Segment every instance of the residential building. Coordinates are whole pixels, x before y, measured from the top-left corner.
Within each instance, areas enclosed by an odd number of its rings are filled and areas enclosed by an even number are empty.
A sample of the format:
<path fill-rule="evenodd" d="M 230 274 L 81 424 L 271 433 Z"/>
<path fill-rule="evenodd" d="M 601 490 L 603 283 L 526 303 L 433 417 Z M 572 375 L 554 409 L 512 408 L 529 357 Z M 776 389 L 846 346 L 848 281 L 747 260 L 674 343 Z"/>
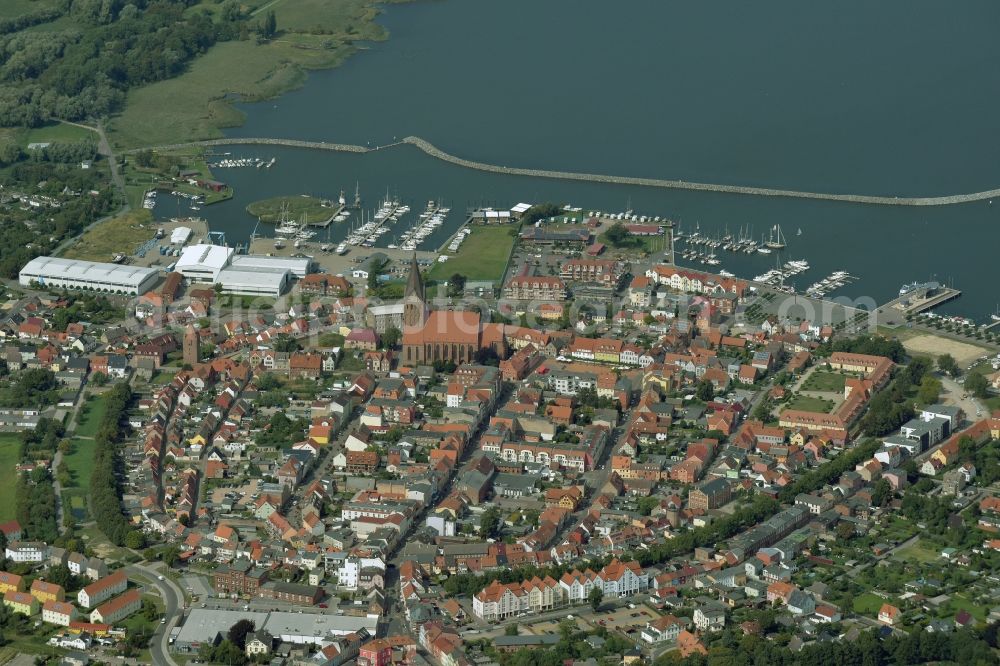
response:
<path fill-rule="evenodd" d="M 37 563 L 45 561 L 48 556 L 48 546 L 44 543 L 38 542 L 15 541 L 8 544 L 5 550 L 6 558 L 14 562 L 21 563 L 29 562 L 32 563 Z"/>
<path fill-rule="evenodd" d="M 101 603 L 115 595 L 124 592 L 127 587 L 128 580 L 124 570 L 119 570 L 87 586 L 78 592 L 77 600 L 79 605 L 89 609 Z"/>
<path fill-rule="evenodd" d="M 75 620 L 78 615 L 78 611 L 71 603 L 60 601 L 47 601 L 42 606 L 42 619 L 44 622 L 61 626 L 69 626 L 71 622 Z"/>
<path fill-rule="evenodd" d="M 715 509 L 729 502 L 732 497 L 732 488 L 729 482 L 723 478 L 714 478 L 699 485 L 689 493 L 688 501 L 690 509 L 699 509 L 705 511 Z"/>
<path fill-rule="evenodd" d="M 724 628 L 726 621 L 726 614 L 725 607 L 721 604 L 717 602 L 710 602 L 695 609 L 693 615 L 693 621 L 697 629 L 704 631 L 714 631 Z"/>
<path fill-rule="evenodd" d="M 21 576 L 7 572 L 0 572 L 0 593 L 5 593 L 11 591 L 24 591 L 24 582 Z"/>
<path fill-rule="evenodd" d="M 665 642 L 674 642 L 681 631 L 685 629 L 687 624 L 686 621 L 679 619 L 673 615 L 667 614 L 647 623 L 646 627 L 642 630 L 640 634 L 643 640 L 649 643 L 653 644 Z"/>
<path fill-rule="evenodd" d="M 96 623 L 113 624 L 140 610 L 142 606 L 142 602 L 140 590 L 135 588 L 120 595 L 100 606 L 91 613 L 90 621 Z"/>
<path fill-rule="evenodd" d="M 62 586 L 37 579 L 32 584 L 30 590 L 30 594 L 36 598 L 42 604 L 51 601 L 64 601 L 65 597 L 65 593 Z"/>
<path fill-rule="evenodd" d="M 38 613 L 39 605 L 37 599 L 30 594 L 25 592 L 9 591 L 4 594 L 3 598 L 3 602 L 12 612 L 19 613 L 29 617 Z"/>
<path fill-rule="evenodd" d="M 252 633 L 248 638 L 246 642 L 245 653 L 250 657 L 254 657 L 260 655 L 269 655 L 273 649 L 274 639 L 272 635 L 265 630 L 261 629 Z"/>

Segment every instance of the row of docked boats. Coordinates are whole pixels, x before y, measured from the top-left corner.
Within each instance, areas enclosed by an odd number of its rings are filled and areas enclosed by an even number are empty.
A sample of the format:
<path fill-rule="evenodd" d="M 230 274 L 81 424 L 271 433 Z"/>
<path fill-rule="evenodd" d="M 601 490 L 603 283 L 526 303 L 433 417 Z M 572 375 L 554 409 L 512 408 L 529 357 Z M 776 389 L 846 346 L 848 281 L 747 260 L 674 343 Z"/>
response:
<path fill-rule="evenodd" d="M 340 255 L 346 253 L 346 249 L 351 246 L 374 247 L 376 242 L 384 235 L 390 232 L 390 226 L 398 222 L 402 216 L 410 211 L 410 207 L 400 202 L 398 198 L 387 197 L 369 220 L 363 212 L 360 226 L 352 228 L 344 244 L 344 252 L 339 245 L 337 251 Z"/>
<path fill-rule="evenodd" d="M 420 213 L 416 222 L 400 236 L 398 247 L 412 252 L 443 224 L 450 209 L 442 206 L 434 200 L 430 200 L 424 212 Z M 389 249 L 395 249 L 396 245 L 389 245 Z"/>

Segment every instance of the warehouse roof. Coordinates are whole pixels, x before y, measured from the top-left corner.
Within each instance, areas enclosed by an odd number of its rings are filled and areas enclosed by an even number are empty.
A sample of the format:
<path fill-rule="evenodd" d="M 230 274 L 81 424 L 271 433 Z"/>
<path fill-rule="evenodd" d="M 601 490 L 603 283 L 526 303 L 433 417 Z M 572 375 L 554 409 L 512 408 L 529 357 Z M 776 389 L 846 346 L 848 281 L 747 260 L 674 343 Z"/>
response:
<path fill-rule="evenodd" d="M 327 637 L 332 633 L 339 635 L 349 634 L 364 628 L 374 635 L 378 622 L 378 618 L 326 614 L 286 612 L 282 611 L 264 612 L 205 609 L 196 608 L 191 610 L 177 637 L 177 642 L 185 644 L 200 643 L 213 640 L 219 633 L 225 635 L 231 626 L 241 619 L 252 620 L 258 629 L 264 630 L 276 637 L 302 637 L 312 639 Z"/>
<path fill-rule="evenodd" d="M 288 278 L 289 270 L 282 268 L 257 268 L 252 270 L 229 267 L 219 271 L 217 281 L 222 284 L 224 288 L 231 288 L 235 286 L 270 287 L 276 288 Z"/>
<path fill-rule="evenodd" d="M 233 258 L 231 264 L 233 268 L 255 270 L 264 268 L 277 269 L 286 269 L 297 275 L 302 276 L 309 272 L 313 262 L 307 257 L 270 257 L 263 255 L 241 255 Z"/>
<path fill-rule="evenodd" d="M 41 256 L 30 260 L 21 270 L 22 274 L 68 280 L 80 280 L 110 282 L 137 287 L 152 274 L 156 274 L 158 269 L 115 264 Z"/>
<path fill-rule="evenodd" d="M 219 270 L 226 266 L 234 252 L 232 248 L 217 245 L 203 244 L 196 244 L 184 248 L 177 263 L 177 270 L 181 271 L 184 267 L 201 267 Z"/>

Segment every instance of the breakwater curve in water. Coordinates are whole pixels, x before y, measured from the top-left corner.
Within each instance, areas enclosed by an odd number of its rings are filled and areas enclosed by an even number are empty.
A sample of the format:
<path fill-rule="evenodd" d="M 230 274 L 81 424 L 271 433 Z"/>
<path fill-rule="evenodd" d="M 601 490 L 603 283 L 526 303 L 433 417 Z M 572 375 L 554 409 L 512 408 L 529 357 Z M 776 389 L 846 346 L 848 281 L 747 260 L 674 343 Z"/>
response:
<path fill-rule="evenodd" d="M 396 143 L 374 147 L 325 142 L 275 138 L 224 138 L 148 147 L 163 151 L 200 146 L 243 145 L 267 145 L 357 153 L 361 154 L 389 149 L 403 144 L 412 145 L 432 157 L 465 168 L 506 175 L 669 189 L 698 191 L 752 196 L 820 200 L 872 205 L 903 206 L 947 206 L 982 201 L 1000 197 L 1000 188 L 972 193 L 923 197 L 825 193 L 749 186 L 692 182 L 681 180 L 608 175 L 502 166 L 465 159 L 446 152 L 420 137 L 409 136 Z"/>

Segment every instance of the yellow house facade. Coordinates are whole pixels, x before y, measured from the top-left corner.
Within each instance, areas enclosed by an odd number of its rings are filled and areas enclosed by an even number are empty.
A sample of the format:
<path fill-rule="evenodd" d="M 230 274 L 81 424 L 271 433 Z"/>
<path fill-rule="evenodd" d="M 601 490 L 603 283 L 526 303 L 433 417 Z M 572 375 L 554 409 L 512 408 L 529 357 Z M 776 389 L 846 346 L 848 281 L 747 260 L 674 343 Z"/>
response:
<path fill-rule="evenodd" d="M 35 597 L 28 593 L 24 592 L 11 591 L 4 594 L 3 601 L 4 605 L 11 609 L 12 612 L 19 613 L 29 616 L 37 614 L 39 610 L 39 603 Z"/>
<path fill-rule="evenodd" d="M 5 594 L 8 592 L 14 591 L 19 592 L 24 591 L 24 582 L 22 576 L 7 572 L 0 572 L 0 594 Z"/>

